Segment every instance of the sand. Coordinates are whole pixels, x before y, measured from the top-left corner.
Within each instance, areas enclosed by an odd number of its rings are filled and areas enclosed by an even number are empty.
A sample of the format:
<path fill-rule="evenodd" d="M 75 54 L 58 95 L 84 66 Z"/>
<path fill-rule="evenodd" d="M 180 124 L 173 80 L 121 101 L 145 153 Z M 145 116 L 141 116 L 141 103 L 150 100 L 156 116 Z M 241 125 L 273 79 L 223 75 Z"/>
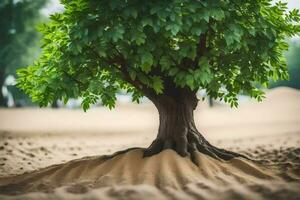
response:
<path fill-rule="evenodd" d="M 180 157 L 173 150 L 166 150 L 157 155 L 147 158 L 143 158 L 141 149 L 137 148 L 108 160 L 105 155 L 131 147 L 147 147 L 153 139 L 158 125 L 158 118 L 155 108 L 150 104 L 137 105 L 119 104 L 114 112 L 103 108 L 95 108 L 85 114 L 81 110 L 19 109 L 0 109 L 0 199 L 300 199 L 300 92 L 289 88 L 278 88 L 267 93 L 265 102 L 259 103 L 253 101 L 242 103 L 238 109 L 231 109 L 223 105 L 219 105 L 211 109 L 204 103 L 200 103 L 195 115 L 198 128 L 213 144 L 242 153 L 256 160 L 264 160 L 263 164 L 239 158 L 228 161 L 220 161 L 200 153 L 197 154 L 197 166 L 187 158 Z"/>

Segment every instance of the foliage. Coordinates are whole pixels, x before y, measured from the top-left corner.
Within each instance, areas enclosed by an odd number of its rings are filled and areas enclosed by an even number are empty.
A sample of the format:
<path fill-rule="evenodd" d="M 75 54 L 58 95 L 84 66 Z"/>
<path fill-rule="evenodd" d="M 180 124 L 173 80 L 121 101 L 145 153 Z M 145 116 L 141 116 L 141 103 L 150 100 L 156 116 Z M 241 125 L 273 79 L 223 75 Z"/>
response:
<path fill-rule="evenodd" d="M 20 1 L 8 0 L 1 0 L 0 3 L 0 48 L 0 106 L 6 105 L 4 98 L 1 91 L 5 79 L 8 74 L 15 74 L 16 69 L 22 66 L 30 64 L 39 51 L 39 47 L 38 43 L 39 39 L 39 34 L 35 28 L 36 24 L 40 22 L 43 18 L 39 11 L 45 4 L 48 0 L 24 0 Z"/>
<path fill-rule="evenodd" d="M 270 77 L 274 79 L 283 79 L 287 77 L 286 63 L 281 53 L 289 48 L 284 38 L 300 33 L 300 27 L 294 23 L 300 21 L 299 10 L 287 11 L 286 3 L 271 4 L 271 0 L 228 0 L 192 1 L 188 0 L 156 1 L 133 0 L 129 1 L 115 0 L 62 0 L 66 11 L 51 16 L 51 22 L 40 27 L 43 36 L 43 55 L 34 65 L 19 71 L 19 86 L 29 94 L 36 101 L 45 106 L 56 99 L 63 99 L 66 103 L 69 98 L 83 97 L 83 110 L 89 109 L 89 105 L 101 100 L 104 105 L 113 108 L 116 99 L 115 95 L 118 90 L 123 89 L 132 94 L 135 101 L 145 93 L 145 89 L 154 91 L 158 95 L 164 95 L 167 81 L 171 80 L 175 87 L 188 87 L 193 90 L 205 89 L 210 97 L 223 99 L 233 106 L 237 106 L 237 94 L 242 91 L 261 101 L 264 92 L 256 88 L 257 83 L 267 85 Z"/>
<path fill-rule="evenodd" d="M 0 38 L 0 66 L 4 73 L 9 74 L 14 74 L 16 69 L 22 66 L 28 65 L 29 63 L 28 57 L 32 57 L 36 53 L 36 49 L 38 49 L 39 34 L 36 30 L 35 25 L 41 21 L 42 16 L 39 11 L 43 7 L 47 1 L 45 0 L 25 0 L 21 1 L 5 0 L 0 1 L 0 27 L 1 25 L 0 33 L 1 37 Z"/>
<path fill-rule="evenodd" d="M 275 82 L 271 82 L 270 85 L 271 88 L 281 86 L 286 86 L 298 89 L 300 89 L 300 58 L 299 60 L 300 54 L 300 41 L 298 40 L 290 43 L 291 48 L 289 50 L 285 55 L 287 61 L 287 65 L 289 74 L 289 80 L 279 81 Z"/>

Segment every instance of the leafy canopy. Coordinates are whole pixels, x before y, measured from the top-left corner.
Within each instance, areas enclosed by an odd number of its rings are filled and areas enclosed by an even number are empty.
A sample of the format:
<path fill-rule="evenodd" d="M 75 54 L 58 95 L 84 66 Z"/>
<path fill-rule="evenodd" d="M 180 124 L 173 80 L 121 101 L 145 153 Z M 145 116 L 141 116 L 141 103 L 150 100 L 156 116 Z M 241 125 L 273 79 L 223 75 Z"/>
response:
<path fill-rule="evenodd" d="M 237 106 L 237 93 L 243 92 L 261 101 L 263 93 L 257 88 L 257 83 L 265 85 L 269 83 L 269 78 L 278 79 L 284 79 L 288 77 L 285 61 L 282 54 L 288 47 L 285 38 L 300 33 L 299 25 L 300 17 L 298 10 L 287 11 L 286 3 L 271 4 L 271 0 L 193 0 L 163 0 L 159 1 L 133 0 L 61 0 L 65 7 L 65 12 L 51 16 L 51 22 L 40 27 L 43 36 L 43 54 L 34 65 L 19 71 L 19 86 L 32 96 L 33 100 L 44 106 L 56 99 L 61 99 L 66 102 L 70 98 L 82 97 L 84 110 L 88 109 L 90 105 L 100 100 L 105 106 L 113 107 L 116 99 L 115 95 L 121 89 L 131 93 L 134 101 L 150 90 L 159 95 L 164 95 L 166 90 L 166 84 L 172 85 L 176 88 L 187 87 L 193 90 L 204 89 L 211 97 L 223 99 L 233 106 Z"/>

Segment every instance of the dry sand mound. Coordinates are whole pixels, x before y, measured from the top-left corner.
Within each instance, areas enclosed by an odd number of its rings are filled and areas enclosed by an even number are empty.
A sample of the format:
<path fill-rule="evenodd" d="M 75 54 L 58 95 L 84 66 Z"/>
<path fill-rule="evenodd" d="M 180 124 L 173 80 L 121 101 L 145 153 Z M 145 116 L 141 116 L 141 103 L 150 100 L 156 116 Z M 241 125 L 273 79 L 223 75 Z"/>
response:
<path fill-rule="evenodd" d="M 149 197 L 162 199 L 166 198 L 167 191 L 171 191 L 170 195 L 174 195 L 178 198 L 184 198 L 192 198 L 189 193 L 200 196 L 206 195 L 210 196 L 214 199 L 218 199 L 218 193 L 228 189 L 227 186 L 231 185 L 228 194 L 233 199 L 237 199 L 231 195 L 238 193 L 242 196 L 251 197 L 257 199 L 256 188 L 261 193 L 262 188 L 265 192 L 274 190 L 276 187 L 281 190 L 285 189 L 289 192 L 295 192 L 292 196 L 299 197 L 300 175 L 299 170 L 292 174 L 292 180 L 288 173 L 283 173 L 278 169 L 273 166 L 265 166 L 239 158 L 235 158 L 229 161 L 219 161 L 203 154 L 197 153 L 196 160 L 199 165 L 196 165 L 187 158 L 180 157 L 177 153 L 172 150 L 166 150 L 155 156 L 144 158 L 142 156 L 142 149 L 135 149 L 126 153 L 113 157 L 111 160 L 104 156 L 89 157 L 68 162 L 64 164 L 49 167 L 26 174 L 16 176 L 0 178 L 0 189 L 1 193 L 11 194 L 33 192 L 50 192 L 53 198 L 61 192 L 66 193 L 85 193 L 91 189 L 94 192 L 98 191 L 102 195 L 107 195 L 105 199 L 124 193 L 129 197 L 131 193 L 127 191 L 134 191 L 133 193 L 137 198 L 149 194 Z M 284 184 L 288 180 L 292 181 L 288 186 Z M 158 192 L 157 188 L 165 191 L 164 193 Z M 177 192 L 182 190 L 186 191 L 176 195 Z M 30 193 L 24 196 L 30 199 Z M 40 196 L 32 196 L 33 199 L 38 197 L 43 198 Z M 118 190 L 115 194 L 112 190 Z M 131 185 L 140 185 L 135 187 Z M 107 186 L 116 186 L 112 188 Z M 41 193 L 42 196 L 46 194 Z"/>

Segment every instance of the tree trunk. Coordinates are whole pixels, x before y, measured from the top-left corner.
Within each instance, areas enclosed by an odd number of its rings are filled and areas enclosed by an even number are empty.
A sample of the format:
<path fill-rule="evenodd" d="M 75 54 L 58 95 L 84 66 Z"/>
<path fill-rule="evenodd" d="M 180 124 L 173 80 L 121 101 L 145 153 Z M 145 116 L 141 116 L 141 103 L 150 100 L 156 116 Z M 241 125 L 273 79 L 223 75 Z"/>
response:
<path fill-rule="evenodd" d="M 151 156 L 160 152 L 165 149 L 173 149 L 180 155 L 184 157 L 189 156 L 193 162 L 194 161 L 196 151 L 206 154 L 214 158 L 228 160 L 234 157 L 239 156 L 246 157 L 239 154 L 215 147 L 208 142 L 197 129 L 195 125 L 193 113 L 197 105 L 198 100 L 195 92 L 188 89 L 177 89 L 173 92 L 168 94 L 147 96 L 154 103 L 159 113 L 159 123 L 160 121 L 157 137 L 152 143 L 144 152 L 144 156 Z"/>
<path fill-rule="evenodd" d="M 163 94 L 157 94 L 151 89 L 136 80 L 132 80 L 126 70 L 125 67 L 124 61 L 121 62 L 121 72 L 125 81 L 126 81 L 138 89 L 147 97 L 151 100 L 156 107 L 159 113 L 159 130 L 156 138 L 148 148 L 144 149 L 144 157 L 151 156 L 157 154 L 165 149 L 172 149 L 182 156 L 189 156 L 192 161 L 196 164 L 195 153 L 197 151 L 208 155 L 216 159 L 228 160 L 238 156 L 248 159 L 246 156 L 240 154 L 215 147 L 208 142 L 197 129 L 194 122 L 193 112 L 196 108 L 198 103 L 196 92 L 186 87 L 182 88 L 176 86 L 171 78 L 165 76 L 163 80 L 164 82 L 164 89 Z M 113 154 L 110 158 L 130 150 L 130 149 Z"/>
<path fill-rule="evenodd" d="M 51 108 L 55 109 L 58 108 L 59 108 L 57 101 L 55 101 L 51 104 Z"/>
<path fill-rule="evenodd" d="M 209 107 L 213 107 L 214 101 L 213 103 L 213 98 L 209 96 Z"/>
<path fill-rule="evenodd" d="M 4 84 L 5 78 L 4 72 L 1 70 L 0 71 L 0 107 L 7 107 L 7 103 L 6 100 L 3 95 L 2 90 Z"/>

